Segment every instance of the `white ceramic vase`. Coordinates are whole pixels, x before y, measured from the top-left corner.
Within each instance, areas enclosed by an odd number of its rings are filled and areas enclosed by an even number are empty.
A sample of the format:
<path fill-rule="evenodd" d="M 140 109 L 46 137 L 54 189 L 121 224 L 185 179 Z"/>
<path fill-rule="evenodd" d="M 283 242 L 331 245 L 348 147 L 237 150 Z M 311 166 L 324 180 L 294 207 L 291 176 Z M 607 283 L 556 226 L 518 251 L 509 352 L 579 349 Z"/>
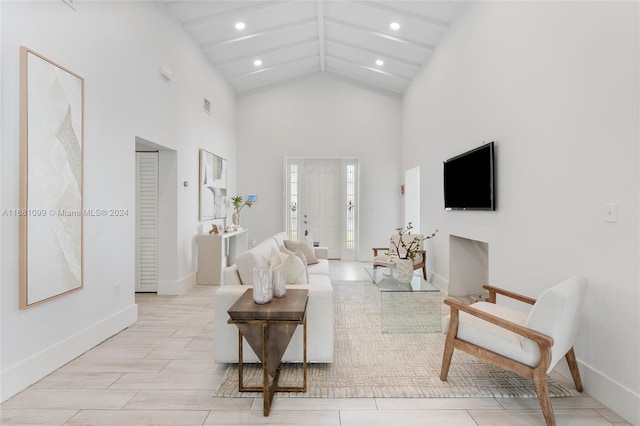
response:
<path fill-rule="evenodd" d="M 232 215 L 232 221 L 233 225 L 239 226 L 240 224 L 240 213 L 238 212 L 234 212 Z"/>
<path fill-rule="evenodd" d="M 260 304 L 265 304 L 271 301 L 273 295 L 272 284 L 272 270 L 268 267 L 254 267 L 253 274 L 254 274 L 253 297 L 255 303 Z"/>
<path fill-rule="evenodd" d="M 412 278 L 414 269 L 413 268 L 413 261 L 410 259 L 398 259 L 396 262 L 394 267 L 397 279 L 402 283 L 410 283 Z"/>
<path fill-rule="evenodd" d="M 273 296 L 279 298 L 285 296 L 286 292 L 286 273 L 285 269 L 281 268 L 276 268 L 272 270 L 272 278 Z"/>

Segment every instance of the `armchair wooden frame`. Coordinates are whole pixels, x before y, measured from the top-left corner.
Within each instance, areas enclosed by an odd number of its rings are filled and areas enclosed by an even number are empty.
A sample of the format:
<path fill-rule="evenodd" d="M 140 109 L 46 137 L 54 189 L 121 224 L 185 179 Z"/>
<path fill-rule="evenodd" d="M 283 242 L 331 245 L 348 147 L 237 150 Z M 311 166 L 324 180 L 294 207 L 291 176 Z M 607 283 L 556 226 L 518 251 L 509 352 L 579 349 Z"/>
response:
<path fill-rule="evenodd" d="M 551 359 L 550 349 L 554 343 L 552 338 L 531 329 L 480 310 L 451 298 L 446 298 L 444 303 L 450 306 L 451 310 L 449 326 L 445 343 L 440 379 L 446 382 L 454 349 L 461 350 L 487 362 L 493 363 L 533 382 L 544 417 L 547 426 L 555 426 L 556 424 L 552 406 L 547 387 L 547 372 Z M 526 365 L 484 348 L 457 338 L 460 311 L 469 314 L 524 337 L 533 340 L 540 348 L 540 360 L 537 366 L 533 367 Z M 497 294 L 529 304 L 534 305 L 537 300 L 532 298 L 488 285 L 482 287 L 490 292 L 488 302 L 495 303 Z M 565 355 L 576 389 L 582 393 L 583 388 L 573 347 Z"/>
<path fill-rule="evenodd" d="M 427 280 L 426 263 L 426 250 L 413 250 L 417 253 L 422 255 L 421 257 L 422 261 L 418 263 L 414 263 L 413 266 L 414 270 L 420 269 L 421 267 L 424 280 Z M 381 248 L 377 247 L 372 249 L 374 258 L 378 255 L 378 251 L 389 251 L 389 247 L 385 247 Z M 373 268 L 376 269 L 379 267 L 389 267 L 381 264 L 376 264 L 374 260 Z"/>

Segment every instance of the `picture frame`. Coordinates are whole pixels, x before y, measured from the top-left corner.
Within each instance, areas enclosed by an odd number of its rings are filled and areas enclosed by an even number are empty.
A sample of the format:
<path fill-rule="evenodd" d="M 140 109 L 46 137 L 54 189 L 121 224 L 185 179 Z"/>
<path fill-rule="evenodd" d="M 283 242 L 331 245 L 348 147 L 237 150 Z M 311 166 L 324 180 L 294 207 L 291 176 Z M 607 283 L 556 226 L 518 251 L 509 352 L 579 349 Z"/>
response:
<path fill-rule="evenodd" d="M 19 216 L 20 252 L 19 256 L 20 282 L 19 303 L 20 309 L 26 309 L 79 290 L 83 288 L 83 177 L 84 79 L 73 72 L 25 46 L 20 47 L 21 76 L 20 97 L 20 208 L 14 212 Z"/>
<path fill-rule="evenodd" d="M 223 218 L 227 218 L 227 160 L 201 148 L 199 151 L 199 220 L 203 220 Z"/>

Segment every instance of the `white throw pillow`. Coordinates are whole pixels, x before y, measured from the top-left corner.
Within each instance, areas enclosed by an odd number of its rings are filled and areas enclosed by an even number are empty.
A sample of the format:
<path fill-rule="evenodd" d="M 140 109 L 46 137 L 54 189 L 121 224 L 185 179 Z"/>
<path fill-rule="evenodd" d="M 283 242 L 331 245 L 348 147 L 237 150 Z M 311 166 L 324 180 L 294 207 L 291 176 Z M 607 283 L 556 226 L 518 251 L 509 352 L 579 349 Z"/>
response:
<path fill-rule="evenodd" d="M 305 255 L 299 250 L 298 250 L 293 254 L 296 256 L 302 261 L 305 266 L 305 272 L 307 283 L 309 280 L 309 276 L 308 271 L 306 265 L 307 265 L 307 261 Z"/>
<path fill-rule="evenodd" d="M 295 253 L 294 252 L 288 249 L 284 246 L 281 246 L 280 249 L 281 252 L 287 255 L 291 255 Z"/>
<path fill-rule="evenodd" d="M 253 251 L 248 251 L 240 255 L 236 260 L 236 264 L 238 271 L 239 275 L 243 285 L 254 285 L 253 274 L 253 268 L 257 266 L 269 266 L 269 259 L 263 256 L 259 256 L 258 254 Z"/>
<path fill-rule="evenodd" d="M 288 257 L 288 255 L 272 247 L 269 262 L 269 266 L 273 269 L 277 267 L 283 263 Z"/>
<path fill-rule="evenodd" d="M 306 267 L 301 259 L 295 255 L 290 255 L 283 263 L 281 266 L 285 269 L 286 273 L 285 274 L 287 284 L 307 284 L 308 282 L 306 276 Z"/>
<path fill-rule="evenodd" d="M 285 240 L 284 243 L 286 248 L 295 253 L 298 249 L 303 253 L 307 261 L 307 264 L 315 264 L 320 262 L 315 255 L 313 247 L 309 245 L 307 241 L 301 240 L 302 241 Z"/>

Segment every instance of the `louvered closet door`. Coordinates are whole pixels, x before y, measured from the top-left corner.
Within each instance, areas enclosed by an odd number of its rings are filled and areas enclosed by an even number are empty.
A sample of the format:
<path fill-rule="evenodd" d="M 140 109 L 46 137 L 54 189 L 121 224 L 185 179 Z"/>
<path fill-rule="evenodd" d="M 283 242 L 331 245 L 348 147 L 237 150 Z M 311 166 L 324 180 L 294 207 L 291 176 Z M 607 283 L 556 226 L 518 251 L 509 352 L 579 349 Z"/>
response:
<path fill-rule="evenodd" d="M 158 278 L 158 152 L 136 152 L 136 207 L 137 211 L 136 218 L 136 247 L 137 269 L 136 292 L 157 292 Z"/>

